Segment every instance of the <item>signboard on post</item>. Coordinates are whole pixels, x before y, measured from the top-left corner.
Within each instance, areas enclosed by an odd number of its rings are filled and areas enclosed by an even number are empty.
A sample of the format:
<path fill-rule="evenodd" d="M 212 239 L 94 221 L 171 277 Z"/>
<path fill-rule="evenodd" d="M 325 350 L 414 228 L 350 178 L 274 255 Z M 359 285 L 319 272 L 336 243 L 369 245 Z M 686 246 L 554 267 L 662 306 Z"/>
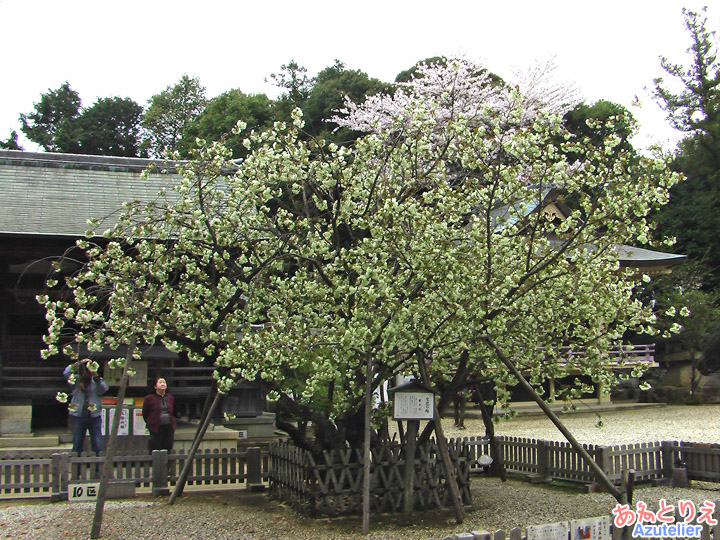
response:
<path fill-rule="evenodd" d="M 395 395 L 393 416 L 395 420 L 426 419 L 433 419 L 434 397 L 433 393 L 409 392 L 402 392 Z"/>
<path fill-rule="evenodd" d="M 434 412 L 435 400 L 434 396 L 437 392 L 429 388 L 417 381 L 414 380 L 407 383 L 388 390 L 388 393 L 393 396 L 394 405 L 393 416 L 394 420 L 429 420 L 433 418 Z"/>

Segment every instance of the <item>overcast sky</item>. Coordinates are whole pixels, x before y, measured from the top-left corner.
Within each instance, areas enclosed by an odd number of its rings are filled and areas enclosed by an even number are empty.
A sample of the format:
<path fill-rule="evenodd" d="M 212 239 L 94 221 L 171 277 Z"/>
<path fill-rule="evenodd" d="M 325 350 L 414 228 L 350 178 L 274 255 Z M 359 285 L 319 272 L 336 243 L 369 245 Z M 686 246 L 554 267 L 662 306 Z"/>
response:
<path fill-rule="evenodd" d="M 662 75 L 658 56 L 688 64 L 689 37 L 683 25 L 682 6 L 698 10 L 707 2 L 665 0 L 545 1 L 536 0 L 350 1 L 141 0 L 107 1 L 99 0 L 0 0 L 0 35 L 3 44 L 0 137 L 5 140 L 13 129 L 20 132 L 18 114 L 31 112 L 40 95 L 68 80 L 87 106 L 100 97 L 129 97 L 145 106 L 150 97 L 178 81 L 184 73 L 199 78 L 210 98 L 232 88 L 276 97 L 278 91 L 263 80 L 293 58 L 313 75 L 336 59 L 385 81 L 392 81 L 396 74 L 422 59 L 439 55 L 459 55 L 481 62 L 496 74 L 508 78 L 513 71 L 554 57 L 558 77 L 576 85 L 586 102 L 605 99 L 630 107 L 643 128 L 636 145 L 660 142 L 671 148 L 677 138 L 649 94 L 653 78 Z M 709 7 L 709 29 L 720 29 L 720 10 Z M 631 107 L 635 95 L 643 102 L 640 110 Z M 36 148 L 24 141 L 27 151 Z"/>

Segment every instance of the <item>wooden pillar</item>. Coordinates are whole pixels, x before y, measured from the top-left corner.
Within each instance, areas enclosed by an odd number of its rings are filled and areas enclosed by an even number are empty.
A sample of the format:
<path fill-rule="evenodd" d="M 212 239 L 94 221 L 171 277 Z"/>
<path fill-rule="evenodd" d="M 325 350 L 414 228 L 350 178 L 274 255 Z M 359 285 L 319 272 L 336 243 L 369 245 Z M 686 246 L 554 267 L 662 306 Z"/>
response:
<path fill-rule="evenodd" d="M 407 430 L 405 456 L 404 487 L 403 508 L 403 514 L 406 519 L 410 519 L 414 506 L 414 500 L 415 458 L 417 437 L 419 429 L 419 420 L 407 420 Z"/>
<path fill-rule="evenodd" d="M 258 447 L 251 447 L 247 449 L 246 462 L 246 487 L 248 491 L 260 491 L 264 490 L 265 486 L 262 482 L 262 460 L 261 449 Z"/>
<path fill-rule="evenodd" d="M 153 450 L 152 455 L 152 492 L 154 496 L 167 495 L 169 494 L 168 480 L 168 450 Z"/>

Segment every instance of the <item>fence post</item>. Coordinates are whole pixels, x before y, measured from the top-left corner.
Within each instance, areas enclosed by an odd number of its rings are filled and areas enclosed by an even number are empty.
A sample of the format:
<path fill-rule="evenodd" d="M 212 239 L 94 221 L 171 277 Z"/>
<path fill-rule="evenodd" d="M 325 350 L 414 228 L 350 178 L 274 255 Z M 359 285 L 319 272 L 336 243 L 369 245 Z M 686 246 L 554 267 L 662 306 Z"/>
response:
<path fill-rule="evenodd" d="M 537 448 L 537 470 L 535 478 L 530 479 L 536 482 L 544 482 L 550 480 L 550 462 L 551 458 L 550 453 L 550 442 L 543 440 L 536 440 Z"/>
<path fill-rule="evenodd" d="M 661 447 L 663 476 L 666 481 L 671 482 L 673 477 L 673 471 L 675 464 L 675 447 L 678 445 L 677 441 L 661 441 Z"/>
<path fill-rule="evenodd" d="M 51 501 L 56 502 L 62 500 L 67 500 L 68 494 L 68 475 L 69 457 L 68 453 L 54 453 L 51 457 L 52 461 L 51 468 Z"/>
<path fill-rule="evenodd" d="M 612 473 L 611 475 L 612 467 L 612 459 L 610 453 L 610 447 L 603 445 L 598 445 L 594 447 L 594 458 L 597 463 L 605 474 L 611 481 L 616 479 Z M 604 487 L 597 481 L 590 485 L 590 490 L 600 490 Z"/>
<path fill-rule="evenodd" d="M 251 447 L 247 449 L 246 460 L 246 486 L 248 491 L 261 491 L 265 489 L 265 486 L 262 482 L 262 464 L 261 449 L 258 447 Z"/>
<path fill-rule="evenodd" d="M 168 450 L 152 450 L 152 492 L 154 496 L 169 495 L 168 478 Z"/>

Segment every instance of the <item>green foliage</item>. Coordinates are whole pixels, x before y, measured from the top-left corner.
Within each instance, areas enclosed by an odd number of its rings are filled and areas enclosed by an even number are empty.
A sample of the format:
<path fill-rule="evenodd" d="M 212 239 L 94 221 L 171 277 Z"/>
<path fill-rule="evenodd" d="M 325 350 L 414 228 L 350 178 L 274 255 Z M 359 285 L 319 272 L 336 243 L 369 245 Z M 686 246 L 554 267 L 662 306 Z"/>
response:
<path fill-rule="evenodd" d="M 715 32 L 706 29 L 707 22 L 706 9 L 699 13 L 683 9 L 684 23 L 692 40 L 688 51 L 692 58 L 692 64 L 688 68 L 670 61 L 666 57 L 661 57 L 661 64 L 666 73 L 681 83 L 682 89 L 678 94 L 665 86 L 665 81 L 660 77 L 655 79 L 655 94 L 660 104 L 668 114 L 668 118 L 674 128 L 688 133 L 701 132 L 718 134 L 718 119 L 720 115 L 718 96 L 718 85 L 720 85 L 720 73 L 717 61 L 717 49 Z"/>
<path fill-rule="evenodd" d="M 12 130 L 8 139 L 4 141 L 0 140 L 0 149 L 13 150 L 23 150 L 23 148 L 19 145 L 18 140 L 18 135 L 16 131 Z"/>
<path fill-rule="evenodd" d="M 140 119 L 143 108 L 130 98 L 111 97 L 98 99 L 92 106 L 84 110 L 78 118 L 67 126 L 67 134 L 71 133 L 75 143 L 68 141 L 65 145 L 63 151 L 85 154 L 130 157 L 138 157 L 140 153 Z"/>
<path fill-rule="evenodd" d="M 304 66 L 300 66 L 295 60 L 291 60 L 288 64 L 281 65 L 281 70 L 278 74 L 272 73 L 270 77 L 278 87 L 285 89 L 284 93 L 281 100 L 287 101 L 297 107 L 308 98 L 312 85 L 312 81 L 307 75 L 307 70 Z M 288 118 L 290 118 L 290 111 L 288 111 Z"/>
<path fill-rule="evenodd" d="M 689 263 L 675 270 L 672 274 L 659 277 L 653 283 L 653 296 L 656 302 L 656 311 L 662 323 L 668 326 L 676 319 L 676 310 L 681 316 L 682 331 L 677 337 L 684 345 L 685 350 L 691 351 L 695 355 L 704 348 L 711 337 L 720 331 L 720 293 L 703 288 L 704 269 L 695 264 Z"/>
<path fill-rule="evenodd" d="M 420 61 L 410 68 L 401 72 L 396 76 L 395 81 L 397 83 L 402 83 L 411 81 L 418 74 L 418 66 L 422 64 L 433 65 L 438 65 L 443 67 L 447 66 L 447 58 L 443 56 L 435 56 Z"/>
<path fill-rule="evenodd" d="M 139 124 L 142 107 L 129 98 L 99 98 L 90 108 L 82 109 L 79 94 L 66 82 L 58 90 L 49 90 L 35 106 L 35 111 L 28 114 L 21 114 L 22 130 L 29 139 L 42 147 L 45 151 L 131 157 L 139 155 Z"/>
<path fill-rule="evenodd" d="M 278 99 L 273 102 L 273 116 L 276 121 L 291 122 L 292 112 L 295 108 L 301 107 L 308 97 L 312 86 L 312 79 L 308 77 L 306 68 L 293 60 L 286 64 L 281 65 L 281 70 L 278 74 L 273 73 L 270 76 L 276 86 L 283 89 L 283 92 Z"/>
<path fill-rule="evenodd" d="M 668 118 L 673 126 L 687 133 L 686 139 L 682 141 L 673 164 L 674 169 L 683 173 L 688 180 L 672 189 L 670 203 L 656 217 L 658 229 L 662 234 L 677 237 L 675 252 L 686 254 L 693 260 L 706 266 L 709 275 L 706 286 L 717 287 L 720 282 L 720 215 L 717 210 L 720 205 L 720 65 L 717 60 L 717 46 L 715 33 L 706 29 L 707 15 L 684 10 L 685 25 L 690 35 L 691 44 L 688 50 L 693 61 L 687 69 L 662 57 L 662 68 L 679 83 L 683 89 L 677 93 L 667 89 L 664 79 L 658 78 L 655 83 L 656 96 L 660 104 L 668 113 Z"/>
<path fill-rule="evenodd" d="M 185 74 L 176 84 L 151 97 L 148 107 L 143 114 L 141 124 L 145 134 L 142 146 L 152 157 L 163 157 L 169 152 L 179 151 L 179 143 L 183 137 L 189 124 L 201 114 L 207 103 L 205 95 L 205 89 L 197 78 L 192 78 Z"/>
<path fill-rule="evenodd" d="M 615 136 L 621 138 L 616 150 L 634 151 L 629 140 L 634 133 L 634 119 L 630 112 L 622 106 L 605 100 L 600 100 L 590 105 L 583 103 L 570 110 L 564 117 L 565 126 L 576 138 L 584 144 L 591 144 L 596 147 L 601 146 L 608 137 Z"/>
<path fill-rule="evenodd" d="M 265 94 L 248 95 L 237 89 L 232 89 L 210 100 L 202 113 L 188 125 L 184 136 L 179 145 L 180 155 L 187 156 L 191 155 L 190 150 L 195 146 L 197 138 L 209 140 L 222 140 L 235 158 L 242 157 L 247 153 L 243 145 L 244 135 L 233 132 L 238 121 L 244 122 L 248 128 L 260 130 L 265 129 L 272 125 L 274 119 L 272 102 Z"/>
<path fill-rule="evenodd" d="M 445 103 L 442 95 L 405 107 L 392 128 L 360 138 L 352 148 L 301 137 L 303 122 L 299 110 L 293 114 L 294 127 L 281 125 L 247 136 L 247 156 L 238 163 L 225 145 L 211 144 L 198 150 L 192 161 L 180 167 L 180 184 L 150 204 L 129 203 L 118 225 L 104 233 L 107 243 L 80 242 L 89 262 L 66 281 L 67 295 L 38 298 L 46 307 L 49 326 L 45 356 L 59 352 L 68 337 L 91 348 L 117 347 L 136 335 L 145 344 L 158 342 L 215 367 L 219 389 L 228 390 L 238 379 L 258 382 L 278 404 L 278 424 L 303 447 L 321 450 L 361 440 L 365 370 L 368 358 L 374 359 L 373 389 L 426 362 L 434 384 L 449 398 L 454 380 L 465 380 L 469 372 L 494 380 L 501 389 L 515 380 L 497 357 L 500 350 L 537 383 L 575 370 L 607 383 L 613 378 L 605 351 L 620 341 L 626 330 L 654 333 L 654 314 L 630 295 L 639 277 L 618 278 L 615 246 L 649 234 L 643 215 L 665 201 L 667 188 L 676 181 L 662 160 L 644 157 L 633 163 L 633 183 L 628 182 L 629 153 L 596 149 L 563 142 L 566 132 L 559 114 L 524 115 L 522 100 L 510 89 L 509 109 L 470 124 L 461 113 L 436 122 Z M 531 210 L 544 201 L 550 187 L 575 195 L 582 209 L 561 224 Z M 563 364 L 559 345 L 585 345 L 588 354 Z M 300 427 L 312 421 L 317 438 L 310 440 Z M 572 164 L 562 157 L 571 149 L 579 158 Z M 634 216 L 627 213 L 627 200 L 633 199 Z M 252 330 L 257 322 L 266 322 L 265 331 Z M 519 118 L 528 125 L 506 121 Z M 395 137 L 402 124 L 403 138 Z"/>
<path fill-rule="evenodd" d="M 22 130 L 28 139 L 36 143 L 46 151 L 53 152 L 64 152 L 68 144 L 72 144 L 72 138 L 67 136 L 66 129 L 80 116 L 81 108 L 81 100 L 78 93 L 70 87 L 69 83 L 65 82 L 57 90 L 50 90 L 46 93 L 41 95 L 40 101 L 34 104 L 34 112 L 20 115 Z"/>
<path fill-rule="evenodd" d="M 282 73 L 270 75 L 278 86 L 287 90 L 275 104 L 275 119 L 285 121 L 291 121 L 291 111 L 297 107 L 302 109 L 305 120 L 305 131 L 308 136 L 324 138 L 339 144 L 348 144 L 361 134 L 346 128 L 338 128 L 337 124 L 329 120 L 337 111 L 343 108 L 348 100 L 356 104 L 363 102 L 367 97 L 378 93 L 389 92 L 393 86 L 368 76 L 364 71 L 347 69 L 344 64 L 337 59 L 334 64 L 323 69 L 313 79 L 308 79 L 305 68 L 297 65 L 294 61 L 282 66 Z"/>

